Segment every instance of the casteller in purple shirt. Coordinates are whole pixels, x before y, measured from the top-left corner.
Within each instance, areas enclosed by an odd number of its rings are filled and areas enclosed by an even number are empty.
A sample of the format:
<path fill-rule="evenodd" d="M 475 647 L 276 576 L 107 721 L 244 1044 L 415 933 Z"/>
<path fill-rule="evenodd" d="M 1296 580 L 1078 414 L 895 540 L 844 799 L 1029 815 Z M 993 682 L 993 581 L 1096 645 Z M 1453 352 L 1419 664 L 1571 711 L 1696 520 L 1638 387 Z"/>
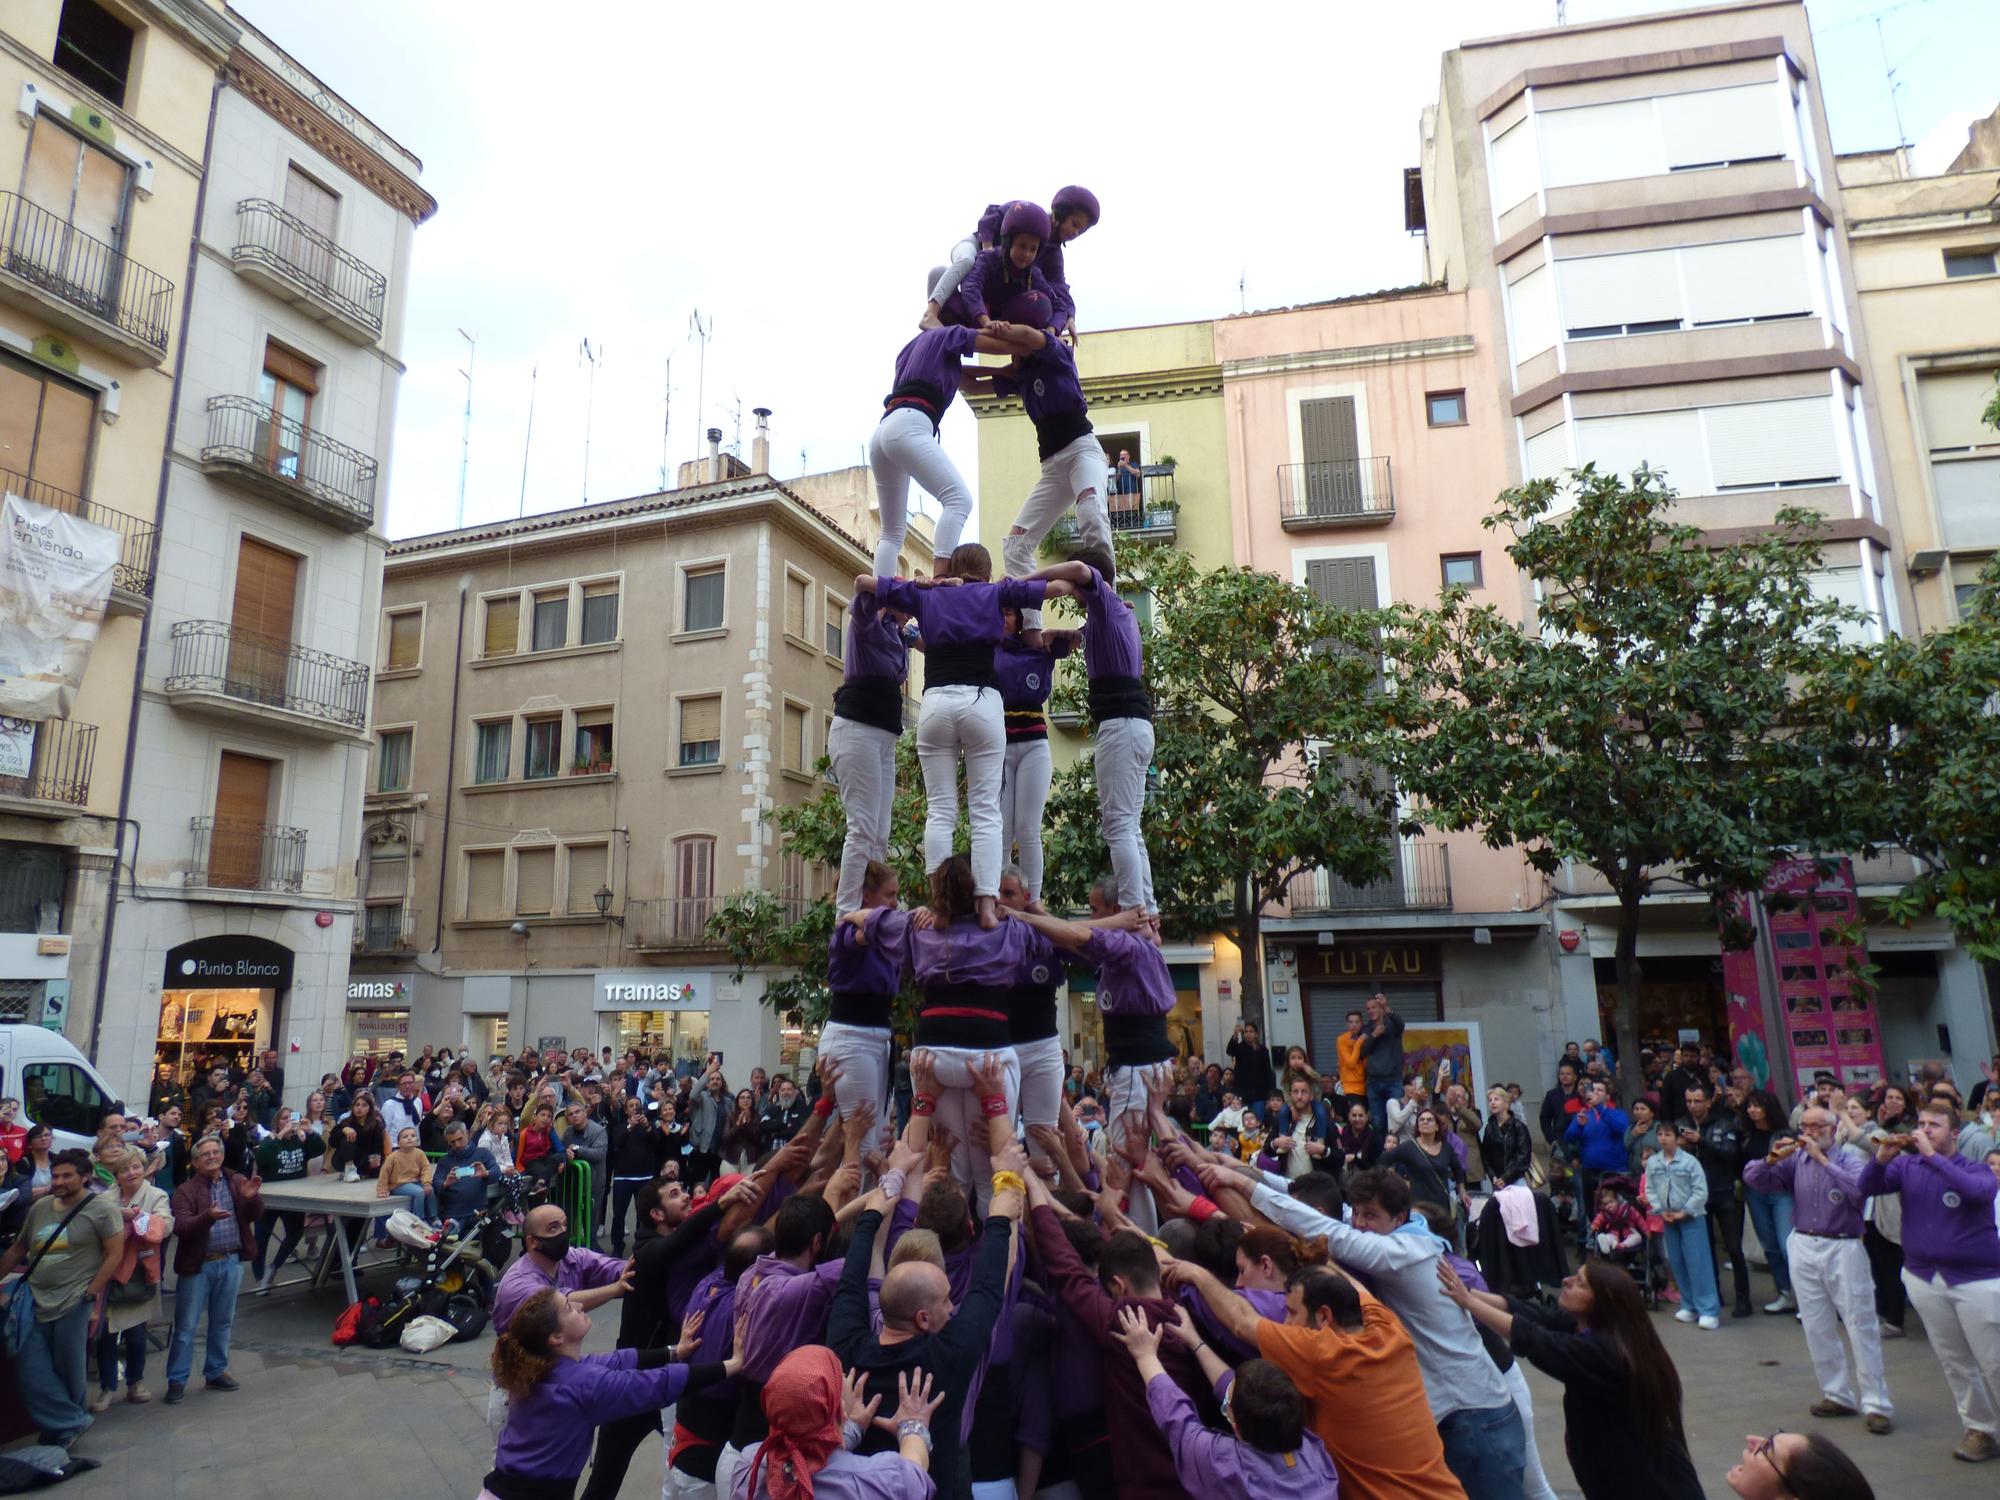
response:
<path fill-rule="evenodd" d="M 1034 266 L 1044 277 L 1055 308 L 1055 326 L 1059 331 L 1074 324 L 1076 310 L 1073 295 L 1067 282 L 1063 244 L 1052 238 L 1041 247 Z M 1001 223 L 1011 202 L 1000 204 L 989 204 L 977 224 L 974 237 L 976 243 L 998 245 Z"/>
<path fill-rule="evenodd" d="M 1996 1228 L 1993 1206 L 2000 1184 L 1983 1164 L 1939 1151 L 1930 1155 L 1904 1154 L 1885 1164 L 1872 1156 L 1860 1174 L 1859 1187 L 1868 1196 L 1900 1191 L 1903 1211 L 1902 1234 L 1905 1267 L 1922 1282 L 1940 1275 L 1948 1287 L 2000 1277 L 2000 1229 Z"/>
<path fill-rule="evenodd" d="M 946 326 L 922 331 L 899 351 L 895 364 L 893 391 L 884 400 L 885 411 L 910 406 L 928 414 L 935 431 L 961 387 L 963 357 L 974 351 L 979 329 L 965 326 Z"/>
<path fill-rule="evenodd" d="M 553 1276 L 546 1272 L 532 1253 L 525 1253 L 505 1270 L 496 1289 L 491 1319 L 496 1334 L 504 1333 L 520 1305 L 536 1291 L 550 1286 L 563 1293 L 610 1285 L 622 1278 L 626 1261 L 583 1248 L 567 1249 Z"/>
<path fill-rule="evenodd" d="M 1169 1375 L 1160 1370 L 1146 1384 L 1147 1407 L 1171 1450 L 1176 1474 L 1189 1495 L 1206 1500 L 1334 1500 L 1338 1487 L 1337 1472 L 1323 1442 L 1309 1427 L 1303 1430 L 1299 1448 L 1278 1454 L 1255 1448 L 1230 1432 L 1208 1429 L 1201 1421 L 1191 1401 Z M 1215 1384 L 1216 1399 L 1223 1400 L 1236 1375 L 1227 1370 Z"/>

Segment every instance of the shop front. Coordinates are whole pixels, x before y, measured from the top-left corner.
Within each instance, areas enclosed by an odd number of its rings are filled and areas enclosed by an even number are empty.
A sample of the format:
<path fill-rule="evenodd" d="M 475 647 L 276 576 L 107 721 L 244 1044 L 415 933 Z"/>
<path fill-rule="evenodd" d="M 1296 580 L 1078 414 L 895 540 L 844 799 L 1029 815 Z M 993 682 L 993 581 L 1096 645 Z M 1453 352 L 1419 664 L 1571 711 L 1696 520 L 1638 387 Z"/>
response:
<path fill-rule="evenodd" d="M 169 950 L 165 960 L 154 1054 L 155 1065 L 166 1064 L 185 1087 L 216 1066 L 226 1066 L 239 1074 L 247 1072 L 257 1054 L 274 1047 L 282 1030 L 284 1002 L 292 984 L 294 957 L 292 950 L 268 940 L 243 934 L 195 940 Z"/>
<path fill-rule="evenodd" d="M 681 972 L 654 969 L 601 972 L 595 976 L 594 1008 L 597 1016 L 599 1048 L 610 1047 L 618 1058 L 632 1050 L 697 1066 L 705 1062 L 710 1050 L 710 1007 L 716 995 L 716 977 L 705 971 Z"/>
<path fill-rule="evenodd" d="M 1092 1067 L 1101 1066 L 1105 1056 L 1102 1017 L 1095 1003 L 1096 974 L 1088 968 L 1076 966 L 1067 969 L 1071 1026 L 1066 1049 L 1074 1061 Z M 1175 1006 L 1166 1019 L 1168 1035 L 1179 1059 L 1203 1054 L 1202 996 L 1200 964 L 1169 962 L 1168 967 L 1175 994 Z"/>
<path fill-rule="evenodd" d="M 411 999 L 415 975 L 385 975 L 350 979 L 346 990 L 347 1024 L 346 1057 L 363 1057 L 378 1063 L 387 1059 L 392 1052 L 410 1053 Z"/>
<path fill-rule="evenodd" d="M 464 1050 L 485 1063 L 490 1059 L 510 1056 L 512 981 L 509 975 L 468 975 L 462 982 L 461 1009 L 463 1017 L 462 1045 Z"/>

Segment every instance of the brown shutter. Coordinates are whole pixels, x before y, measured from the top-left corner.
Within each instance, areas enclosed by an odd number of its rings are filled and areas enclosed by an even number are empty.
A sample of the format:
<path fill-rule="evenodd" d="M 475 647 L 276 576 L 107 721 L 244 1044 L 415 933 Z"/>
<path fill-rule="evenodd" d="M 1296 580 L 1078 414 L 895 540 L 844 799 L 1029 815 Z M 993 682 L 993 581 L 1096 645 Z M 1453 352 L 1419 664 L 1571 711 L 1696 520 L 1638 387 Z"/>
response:
<path fill-rule="evenodd" d="M 295 609 L 298 561 L 294 556 L 247 537 L 241 538 L 231 617 L 228 688 L 231 693 L 267 702 L 282 703 L 286 695 Z"/>
<path fill-rule="evenodd" d="M 392 670 L 418 667 L 421 654 L 423 616 L 417 612 L 397 613 L 389 617 L 389 635 L 388 667 Z"/>
<path fill-rule="evenodd" d="M 495 850 L 470 853 L 466 859 L 467 881 L 466 916 L 473 919 L 497 917 L 503 913 L 504 871 L 504 852 Z"/>
<path fill-rule="evenodd" d="M 373 900 L 402 898 L 406 891 L 409 862 L 406 857 L 383 858 L 379 857 L 369 859 L 366 898 Z"/>
<path fill-rule="evenodd" d="M 264 371 L 285 384 L 309 395 L 318 394 L 321 370 L 317 364 L 275 342 L 267 341 L 264 360 Z"/>
<path fill-rule="evenodd" d="M 677 844 L 677 894 L 684 900 L 704 900 L 713 894 L 714 839 L 705 837 L 681 839 Z"/>
<path fill-rule="evenodd" d="M 226 888 L 253 889 L 259 887 L 263 864 L 263 847 L 270 802 L 273 762 L 233 752 L 221 753 L 214 816 L 209 848 L 209 885 Z"/>
<path fill-rule="evenodd" d="M 609 857 L 608 845 L 603 844 L 571 845 L 568 850 L 569 868 L 567 910 L 572 913 L 588 915 L 595 912 L 595 893 L 601 888 L 608 887 Z"/>
<path fill-rule="evenodd" d="M 553 908 L 555 853 L 553 848 L 521 850 L 517 856 L 516 882 L 517 892 L 515 907 L 517 914 L 528 915 L 548 914 Z"/>
<path fill-rule="evenodd" d="M 695 743 L 721 739 L 720 697 L 704 697 L 683 700 L 681 707 L 682 728 L 680 738 L 682 743 Z"/>
<path fill-rule="evenodd" d="M 518 648 L 519 618 L 519 595 L 512 595 L 487 599 L 485 607 L 485 622 L 482 655 L 488 657 L 514 655 Z"/>

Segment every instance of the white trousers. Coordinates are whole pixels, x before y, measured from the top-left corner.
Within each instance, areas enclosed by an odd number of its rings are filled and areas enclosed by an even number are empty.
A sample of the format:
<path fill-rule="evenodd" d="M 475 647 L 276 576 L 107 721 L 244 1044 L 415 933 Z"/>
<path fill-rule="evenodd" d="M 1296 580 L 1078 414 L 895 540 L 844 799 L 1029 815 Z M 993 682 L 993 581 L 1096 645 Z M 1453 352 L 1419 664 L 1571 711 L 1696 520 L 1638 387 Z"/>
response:
<path fill-rule="evenodd" d="M 1059 1124 L 1065 1068 L 1060 1037 L 1050 1037 L 1030 1042 L 1016 1043 L 1014 1050 L 1019 1068 L 1019 1101 L 1021 1117 L 1028 1127 Z M 1029 1141 L 1030 1155 L 1038 1157 L 1044 1153 L 1031 1137 Z"/>
<path fill-rule="evenodd" d="M 992 1169 L 986 1118 L 981 1110 L 973 1071 L 983 1054 L 970 1048 L 934 1047 L 930 1049 L 940 1093 L 933 1121 L 951 1131 L 956 1140 L 952 1160 L 953 1175 L 976 1200 L 978 1220 L 983 1223 L 992 1194 Z M 1003 1089 L 1010 1123 L 1018 1112 L 1021 1080 L 1020 1065 L 1011 1046 L 996 1053 L 1003 1065 Z"/>
<path fill-rule="evenodd" d="M 1963 1427 L 2000 1437 L 2000 1277 L 1950 1287 L 1941 1280 L 1923 1281 L 1906 1267 L 1901 1276 L 1910 1299 L 1922 1319 L 1927 1337 L 1950 1386 Z"/>
<path fill-rule="evenodd" d="M 485 1416 L 487 1425 L 497 1438 L 505 1427 L 509 1407 L 509 1398 L 505 1390 L 495 1384 L 490 1386 Z"/>
<path fill-rule="evenodd" d="M 718 1457 L 713 1484 L 715 1494 L 719 1497 L 731 1497 L 733 1476 L 742 1459 L 742 1452 L 732 1444 L 725 1444 Z"/>
<path fill-rule="evenodd" d="M 1072 505 L 1077 511 L 1079 537 L 1084 544 L 1112 548 L 1112 535 L 1103 494 L 1108 469 L 1104 449 L 1094 434 L 1085 433 L 1043 461 L 1037 481 L 1027 496 L 1002 546 L 1006 577 L 1025 577 L 1037 570 L 1035 550 Z M 1023 611 L 1023 628 L 1039 628 L 1040 611 Z"/>
<path fill-rule="evenodd" d="M 1002 863 L 1015 859 L 1031 900 L 1040 900 L 1045 870 L 1043 821 L 1052 783 L 1052 759 L 1049 741 L 1044 738 L 1006 744 L 1000 795 Z"/>
<path fill-rule="evenodd" d="M 898 576 L 898 560 L 907 527 L 909 486 L 912 480 L 938 500 L 942 510 L 934 532 L 934 555 L 947 557 L 958 545 L 971 509 L 971 495 L 933 429 L 929 417 L 917 409 L 905 407 L 887 412 L 873 432 L 869 452 L 876 485 L 882 531 L 874 553 L 874 572 L 879 576 Z"/>
<path fill-rule="evenodd" d="M 1861 1239 L 1833 1239 L 1792 1231 L 1785 1244 L 1797 1305 L 1815 1372 L 1823 1397 L 1866 1413 L 1894 1416 L 1886 1382 L 1871 1268 Z M 1860 1395 L 1857 1403 L 1855 1378 L 1850 1378 L 1847 1355 L 1851 1343 Z"/>
<path fill-rule="evenodd" d="M 1157 911 L 1150 863 L 1140 826 L 1147 774 L 1154 753 L 1155 735 L 1151 721 L 1139 718 L 1115 718 L 1097 725 L 1094 730 L 1094 765 L 1102 834 L 1108 850 L 1121 908 L 1137 908 L 1149 915 Z"/>
<path fill-rule="evenodd" d="M 713 1481 L 704 1481 L 668 1465 L 664 1469 L 662 1489 L 662 1500 L 717 1500 L 718 1491 Z"/>
<path fill-rule="evenodd" d="M 928 686 L 923 695 L 917 733 L 917 746 L 928 802 L 924 841 L 926 871 L 933 872 L 952 855 L 958 810 L 957 767 L 961 754 L 964 760 L 975 894 L 996 897 L 1001 867 L 1000 789 L 1005 751 L 1004 719 L 998 690 L 968 685 Z"/>
<path fill-rule="evenodd" d="M 867 862 L 886 858 L 895 788 L 897 737 L 885 730 L 836 716 L 828 733 L 827 751 L 847 819 L 834 912 L 837 917 L 860 909 Z"/>
<path fill-rule="evenodd" d="M 950 298 L 971 268 L 978 252 L 978 245 L 976 239 L 968 237 L 957 242 L 952 247 L 948 264 L 932 268 L 928 281 L 928 298 L 941 304 Z"/>
<path fill-rule="evenodd" d="M 1523 1474 L 1522 1490 L 1523 1500 L 1559 1500 L 1542 1467 L 1535 1439 L 1532 1395 L 1518 1359 L 1505 1371 L 1505 1379 L 1516 1407 L 1520 1414 L 1524 1428 L 1526 1465 Z"/>
<path fill-rule="evenodd" d="M 875 1138 L 863 1143 L 863 1151 L 879 1148 L 885 1135 L 894 1135 L 894 1113 L 887 1099 L 891 1040 L 890 1028 L 869 1027 L 829 1021 L 822 1029 L 818 1056 L 836 1060 L 841 1070 L 835 1086 L 836 1113 L 845 1121 L 861 1103 L 873 1104 L 878 1114 Z"/>

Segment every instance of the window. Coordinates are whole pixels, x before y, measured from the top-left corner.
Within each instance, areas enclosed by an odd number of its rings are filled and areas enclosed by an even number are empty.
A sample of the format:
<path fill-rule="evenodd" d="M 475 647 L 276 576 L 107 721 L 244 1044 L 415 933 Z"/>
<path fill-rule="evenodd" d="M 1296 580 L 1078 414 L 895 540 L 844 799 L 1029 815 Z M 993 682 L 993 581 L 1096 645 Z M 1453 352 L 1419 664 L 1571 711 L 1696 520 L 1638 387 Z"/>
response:
<path fill-rule="evenodd" d="M 712 902 L 714 891 L 714 864 L 715 838 L 708 836 L 691 836 L 675 840 L 675 892 L 678 903 L 692 915 L 692 908 L 703 907 Z M 686 936 L 699 936 L 707 915 L 703 912 Z M 676 936 L 683 935 L 677 922 Z"/>
<path fill-rule="evenodd" d="M 378 736 L 377 753 L 377 791 L 386 793 L 408 791 L 410 783 L 413 731 L 408 729 L 382 731 Z"/>
<path fill-rule="evenodd" d="M 2000 435 L 1980 420 L 1993 389 L 1992 374 L 1983 369 L 1936 371 L 1918 377 L 1918 403 L 1942 529 L 1942 543 L 1952 551 L 1986 550 L 2000 545 Z"/>
<path fill-rule="evenodd" d="M 511 721 L 503 720 L 476 724 L 474 782 L 480 784 L 501 782 L 508 779 L 511 762 Z"/>
<path fill-rule="evenodd" d="M 786 634 L 794 639 L 809 640 L 810 613 L 809 608 L 810 580 L 788 570 L 784 582 L 784 629 Z"/>
<path fill-rule="evenodd" d="M 1555 426 L 1530 436 L 1524 441 L 1526 477 L 1531 480 L 1558 478 L 1569 466 L 1567 428 L 1560 422 Z"/>
<path fill-rule="evenodd" d="M 607 709 L 578 712 L 575 754 L 576 769 L 580 772 L 610 769 L 613 763 L 613 728 L 611 711 Z"/>
<path fill-rule="evenodd" d="M 1149 591 L 1134 586 L 1119 589 L 1119 595 L 1133 610 L 1136 622 L 1142 632 L 1150 630 L 1154 621 L 1153 598 Z"/>
<path fill-rule="evenodd" d="M 567 909 L 570 914 L 592 915 L 596 913 L 595 895 L 598 890 L 609 886 L 609 845 L 602 843 L 573 845 L 568 847 L 568 878 Z"/>
<path fill-rule="evenodd" d="M 783 770 L 802 773 L 807 769 L 809 710 L 803 706 L 786 702 L 783 713 Z"/>
<path fill-rule="evenodd" d="M 684 599 L 682 629 L 688 632 L 721 629 L 724 622 L 724 597 L 725 567 L 720 564 L 684 572 Z"/>
<path fill-rule="evenodd" d="M 534 595 L 533 603 L 532 628 L 532 651 L 557 650 L 567 644 L 568 590 Z"/>
<path fill-rule="evenodd" d="M 1565 336 L 1572 339 L 1616 336 L 1811 316 L 1814 302 L 1803 245 L 1797 235 L 1782 236 L 1564 259 L 1557 264 Z"/>
<path fill-rule="evenodd" d="M 1945 251 L 1943 257 L 1946 277 L 1953 279 L 1967 277 L 1993 275 L 2000 270 L 2000 253 L 1992 249 Z"/>
<path fill-rule="evenodd" d="M 1839 483 L 1842 471 L 1833 425 L 1833 410 L 1826 396 L 1590 418 L 1577 421 L 1578 464 L 1594 462 L 1601 473 L 1628 474 L 1643 464 L 1660 472 L 1668 485 L 1681 494 L 1712 494 L 1736 490 Z"/>
<path fill-rule="evenodd" d="M 417 610 L 392 613 L 388 617 L 388 635 L 387 670 L 405 670 L 417 668 L 420 664 L 423 632 L 423 613 Z"/>
<path fill-rule="evenodd" d="M 552 847 L 519 850 L 516 859 L 516 890 L 515 911 L 516 915 L 546 915 L 553 912 L 556 850 Z"/>
<path fill-rule="evenodd" d="M 59 124 L 49 112 L 35 112 L 21 189 L 22 196 L 58 223 L 24 211 L 17 217 L 7 253 L 14 270 L 35 276 L 49 291 L 101 317 L 114 317 L 121 300 L 124 263 L 119 254 L 127 212 L 131 171 L 126 163 Z M 78 233 L 62 232 L 62 224 Z"/>
<path fill-rule="evenodd" d="M 66 878 L 62 850 L 52 846 L 0 842 L 0 868 L 7 870 L 7 878 L 0 881 L 0 933 L 62 932 L 62 912 Z"/>
<path fill-rule="evenodd" d="M 1535 193 L 1537 171 L 1530 142 L 1532 138 L 1531 128 L 1524 119 L 1515 123 L 1492 141 L 1489 190 L 1495 215 L 1500 216 Z"/>
<path fill-rule="evenodd" d="M 1465 425 L 1467 421 L 1464 394 L 1463 390 L 1426 393 L 1427 424 L 1432 427 L 1456 425 Z"/>
<path fill-rule="evenodd" d="M 808 886 L 806 860 L 798 850 L 787 847 L 780 852 L 780 876 L 779 893 L 788 915 L 797 920 L 810 898 Z"/>
<path fill-rule="evenodd" d="M 617 640 L 619 623 L 619 584 L 615 581 L 604 581 L 583 585 L 581 640 L 583 644 L 598 644 Z"/>
<path fill-rule="evenodd" d="M 84 488 L 96 402 L 93 394 L 72 386 L 55 375 L 0 355 L 0 472 L 6 473 L 5 487 L 32 500 L 69 510 Z M 50 493 L 49 485 L 64 494 Z"/>
<path fill-rule="evenodd" d="M 135 30 L 93 0 L 64 0 L 59 17 L 53 63 L 61 70 L 85 84 L 122 109 L 129 81 Z"/>
<path fill-rule="evenodd" d="M 514 655 L 518 651 L 519 596 L 510 594 L 486 600 L 482 650 L 482 657 Z"/>
<path fill-rule="evenodd" d="M 1542 111 L 1537 116 L 1544 185 L 1554 188 L 1781 158 L 1785 153 L 1782 126 L 1786 100 L 1774 94 L 1770 83 L 1755 84 Z"/>
<path fill-rule="evenodd" d="M 250 890 L 270 888 L 291 872 L 282 868 L 285 851 L 280 836 L 269 825 L 271 804 L 278 779 L 278 762 L 225 750 L 220 754 L 204 884 L 216 888 Z"/>
<path fill-rule="evenodd" d="M 1482 560 L 1481 553 L 1470 553 L 1441 555 L 1442 584 L 1447 587 L 1460 586 L 1471 588 L 1483 587 Z"/>
<path fill-rule="evenodd" d="M 716 695 L 681 700 L 678 764 L 682 766 L 707 766 L 719 764 L 721 735 L 721 697 Z"/>
<path fill-rule="evenodd" d="M 22 1070 L 21 1095 L 27 1119 L 55 1130 L 88 1136 L 94 1134 L 111 1103 L 84 1070 L 71 1063 L 27 1063 Z"/>
<path fill-rule="evenodd" d="M 319 390 L 320 368 L 312 362 L 274 342 L 267 342 L 258 398 L 272 410 L 259 444 L 263 466 L 281 477 L 297 480 L 303 477 L 304 452 L 313 401 Z"/>
<path fill-rule="evenodd" d="M 1659 123 L 1669 170 L 1679 171 L 1777 159 L 1784 155 L 1781 109 L 1790 102 L 1774 98 L 1771 83 L 1756 84 L 1665 95 L 1657 99 Z"/>
<path fill-rule="evenodd" d="M 399 904 L 371 904 L 364 909 L 364 923 L 363 940 L 364 951 L 375 953 L 396 952 L 403 945 L 403 907 Z"/>
<path fill-rule="evenodd" d="M 844 658 L 845 626 L 848 602 L 829 593 L 825 600 L 825 621 L 824 628 L 826 653 L 838 660 Z"/>
<path fill-rule="evenodd" d="M 546 779 L 558 775 L 561 769 L 562 721 L 560 716 L 527 720 L 526 728 L 524 779 Z"/>
<path fill-rule="evenodd" d="M 467 886 L 465 915 L 470 920 L 499 918 L 505 914 L 504 897 L 505 851 L 501 850 L 471 851 L 466 856 Z"/>
<path fill-rule="evenodd" d="M 330 288 L 334 267 L 331 245 L 337 240 L 339 196 L 292 164 L 288 165 L 283 208 L 311 233 L 303 233 L 287 225 L 282 227 L 279 245 L 279 255 L 322 288 Z"/>

